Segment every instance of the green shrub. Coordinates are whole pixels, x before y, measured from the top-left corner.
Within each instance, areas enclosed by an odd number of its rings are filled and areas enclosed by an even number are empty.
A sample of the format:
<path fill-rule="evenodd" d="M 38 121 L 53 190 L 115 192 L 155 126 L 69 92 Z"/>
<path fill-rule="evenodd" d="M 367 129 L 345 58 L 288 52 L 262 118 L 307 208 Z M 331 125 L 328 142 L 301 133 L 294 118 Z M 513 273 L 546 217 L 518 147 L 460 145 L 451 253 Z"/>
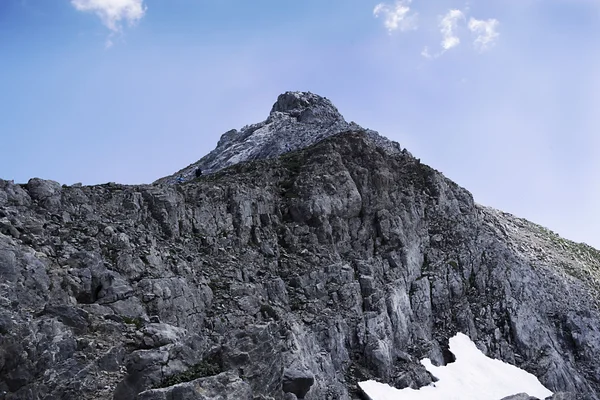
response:
<path fill-rule="evenodd" d="M 138 317 L 133 318 L 131 317 L 125 317 L 127 316 L 123 317 L 122 318 L 125 324 L 135 325 L 138 330 L 142 328 L 143 326 L 143 321 Z"/>
<path fill-rule="evenodd" d="M 194 365 L 185 371 L 178 374 L 175 374 L 165 378 L 159 385 L 155 386 L 155 388 L 163 388 L 182 383 L 192 381 L 196 379 L 217 375 L 223 372 L 222 362 L 217 354 L 204 359 L 199 363 Z"/>

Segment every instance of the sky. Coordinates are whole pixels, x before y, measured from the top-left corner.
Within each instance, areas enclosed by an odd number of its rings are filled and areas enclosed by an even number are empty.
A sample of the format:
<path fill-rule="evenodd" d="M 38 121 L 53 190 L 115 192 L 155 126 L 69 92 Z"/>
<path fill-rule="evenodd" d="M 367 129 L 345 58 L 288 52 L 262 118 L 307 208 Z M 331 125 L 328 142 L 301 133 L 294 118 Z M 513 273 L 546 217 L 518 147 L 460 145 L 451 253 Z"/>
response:
<path fill-rule="evenodd" d="M 600 0 L 388 0 L 306 0 L 300 1 L 248 0 L 0 0 L 0 178 L 24 182 L 35 176 L 65 183 L 148 183 L 183 168 L 212 150 L 223 132 L 265 120 L 278 94 L 291 90 L 310 91 L 330 98 L 347 120 L 380 132 L 473 193 L 475 201 L 534 221 L 570 239 L 600 247 L 600 112 Z"/>
<path fill-rule="evenodd" d="M 359 382 L 358 384 L 371 400 L 497 400 L 521 393 L 525 393 L 536 398 L 543 399 L 550 397 L 553 393 L 541 384 L 537 377 L 515 366 L 485 356 L 465 334 L 459 333 L 449 340 L 449 348 L 455 357 L 455 361 L 444 366 L 435 366 L 427 357 L 420 362 L 438 381 L 417 390 L 411 388 L 397 389 L 385 384 L 374 381 Z"/>

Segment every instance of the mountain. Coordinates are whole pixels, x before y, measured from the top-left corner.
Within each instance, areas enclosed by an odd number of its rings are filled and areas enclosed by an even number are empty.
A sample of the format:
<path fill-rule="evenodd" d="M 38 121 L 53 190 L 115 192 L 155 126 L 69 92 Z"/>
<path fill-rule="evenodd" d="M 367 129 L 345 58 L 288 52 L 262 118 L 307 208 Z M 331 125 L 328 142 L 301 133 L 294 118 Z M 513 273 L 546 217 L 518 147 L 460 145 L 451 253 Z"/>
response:
<path fill-rule="evenodd" d="M 204 174 L 213 173 L 229 166 L 242 162 L 261 159 L 270 159 L 292 151 L 303 149 L 324 139 L 343 132 L 354 131 L 362 131 L 368 139 L 390 152 L 401 152 L 399 144 L 391 141 L 374 131 L 362 128 L 354 122 L 347 123 L 335 106 L 328 99 L 309 92 L 287 92 L 280 95 L 272 108 L 268 118 L 262 122 L 244 127 L 239 131 L 233 129 L 222 135 L 215 149 L 198 161 L 172 175 L 159 179 L 155 183 L 166 183 L 173 184 L 194 179 L 196 170 L 200 169 Z"/>
<path fill-rule="evenodd" d="M 468 336 L 487 356 L 500 359 L 535 375 L 559 399 L 600 399 L 600 252 L 586 245 L 573 243 L 531 222 L 476 204 L 470 193 L 376 133 L 345 122 L 330 102 L 313 94 L 293 92 L 280 96 L 266 122 L 224 135 L 215 150 L 195 164 L 152 185 L 67 186 L 35 178 L 23 185 L 0 179 L 0 393 L 7 399 L 163 399 L 360 399 L 358 382 L 375 379 L 400 388 L 425 386 L 434 380 L 419 360 L 427 356 L 435 366 L 453 362 L 447 341 L 459 332 Z M 198 166 L 206 172 L 200 178 L 191 177 Z M 185 183 L 173 183 L 178 175 L 185 175 Z"/>

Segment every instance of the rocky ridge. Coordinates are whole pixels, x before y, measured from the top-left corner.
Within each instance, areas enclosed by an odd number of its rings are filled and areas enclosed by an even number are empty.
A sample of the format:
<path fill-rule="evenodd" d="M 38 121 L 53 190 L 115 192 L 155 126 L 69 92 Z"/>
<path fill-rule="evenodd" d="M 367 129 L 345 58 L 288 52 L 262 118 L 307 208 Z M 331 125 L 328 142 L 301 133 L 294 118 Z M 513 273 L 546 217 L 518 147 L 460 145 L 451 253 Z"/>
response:
<path fill-rule="evenodd" d="M 432 378 L 418 361 L 426 356 L 439 366 L 451 361 L 446 341 L 457 332 L 465 333 L 489 356 L 499 358 L 535 374 L 560 399 L 600 399 L 600 253 L 590 247 L 568 241 L 532 223 L 474 203 L 471 194 L 396 146 L 382 147 L 370 132 L 359 129 L 334 135 L 278 157 L 267 152 L 268 157 L 221 168 L 242 143 L 237 138 L 213 156 L 215 172 L 182 184 L 70 186 L 35 178 L 22 185 L 0 179 L 0 396 L 6 399 L 243 399 L 359 399 L 357 381 L 376 378 L 401 388 L 428 385 Z M 295 108 L 279 100 L 271 114 Z"/>

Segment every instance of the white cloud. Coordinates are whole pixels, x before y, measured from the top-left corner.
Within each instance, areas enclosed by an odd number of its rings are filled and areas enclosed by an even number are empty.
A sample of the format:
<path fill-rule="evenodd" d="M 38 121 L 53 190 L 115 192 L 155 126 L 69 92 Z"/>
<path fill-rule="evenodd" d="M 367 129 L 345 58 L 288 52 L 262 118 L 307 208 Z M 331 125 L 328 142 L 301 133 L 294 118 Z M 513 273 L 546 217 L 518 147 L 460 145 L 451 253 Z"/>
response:
<path fill-rule="evenodd" d="M 455 9 L 451 9 L 444 15 L 439 17 L 440 19 L 439 26 L 441 34 L 442 34 L 441 51 L 432 54 L 427 46 L 421 51 L 421 56 L 428 59 L 434 59 L 439 57 L 447 51 L 459 45 L 460 43 L 460 39 L 458 33 L 459 24 L 466 21 L 465 15 L 461 10 Z"/>
<path fill-rule="evenodd" d="M 389 32 L 391 33 L 396 30 L 405 31 L 417 29 L 418 25 L 418 13 L 410 13 L 410 4 L 413 0 L 397 0 L 393 5 L 382 3 L 376 5 L 373 11 L 374 16 L 378 17 L 383 14 L 384 20 L 384 25 Z"/>
<path fill-rule="evenodd" d="M 426 57 L 424 58 L 430 59 L 435 58 L 435 56 L 431 54 L 428 47 L 426 46 L 422 49 L 421 56 Z"/>
<path fill-rule="evenodd" d="M 120 32 L 122 22 L 125 21 L 131 25 L 135 24 L 144 16 L 146 9 L 144 4 L 144 0 L 71 0 L 71 4 L 79 11 L 95 13 L 101 20 L 104 25 L 114 33 Z M 107 43 L 107 48 L 113 44 L 110 38 Z"/>
<path fill-rule="evenodd" d="M 441 45 L 442 50 L 434 54 L 430 52 L 428 47 L 425 47 L 421 53 L 422 56 L 428 59 L 434 59 L 439 57 L 447 51 L 459 45 L 461 41 L 459 34 L 459 30 L 466 21 L 465 14 L 469 11 L 468 7 L 463 11 L 456 9 L 449 10 L 445 15 L 441 16 L 439 26 L 442 37 Z M 497 30 L 499 23 L 497 19 L 479 20 L 471 17 L 467 25 L 469 30 L 475 35 L 474 44 L 475 49 L 480 53 L 492 48 L 499 36 Z"/>
<path fill-rule="evenodd" d="M 449 50 L 460 45 L 462 36 L 469 30 L 474 36 L 474 48 L 481 53 L 493 47 L 499 36 L 497 30 L 499 23 L 496 19 L 479 20 L 475 18 L 468 19 L 470 8 L 468 2 L 463 9 L 450 9 L 446 14 L 438 16 L 438 28 L 442 37 L 440 50 L 433 53 L 427 45 L 421 52 L 421 56 L 428 59 L 436 59 Z M 390 34 L 397 30 L 403 31 L 414 30 L 418 29 L 418 13 L 411 9 L 412 0 L 397 0 L 392 3 L 378 3 L 373 10 L 374 17 L 382 17 L 384 25 Z"/>
<path fill-rule="evenodd" d="M 463 12 L 457 9 L 451 9 L 447 14 L 442 17 L 440 24 L 440 28 L 443 38 L 442 43 L 442 47 L 444 51 L 448 50 L 459 45 L 460 43 L 460 39 L 457 33 L 458 24 L 466 19 Z"/>
<path fill-rule="evenodd" d="M 497 19 L 479 20 L 472 18 L 469 21 L 468 27 L 470 31 L 477 35 L 476 39 L 474 41 L 475 48 L 480 52 L 485 51 L 493 47 L 499 36 L 497 30 L 499 23 Z"/>

